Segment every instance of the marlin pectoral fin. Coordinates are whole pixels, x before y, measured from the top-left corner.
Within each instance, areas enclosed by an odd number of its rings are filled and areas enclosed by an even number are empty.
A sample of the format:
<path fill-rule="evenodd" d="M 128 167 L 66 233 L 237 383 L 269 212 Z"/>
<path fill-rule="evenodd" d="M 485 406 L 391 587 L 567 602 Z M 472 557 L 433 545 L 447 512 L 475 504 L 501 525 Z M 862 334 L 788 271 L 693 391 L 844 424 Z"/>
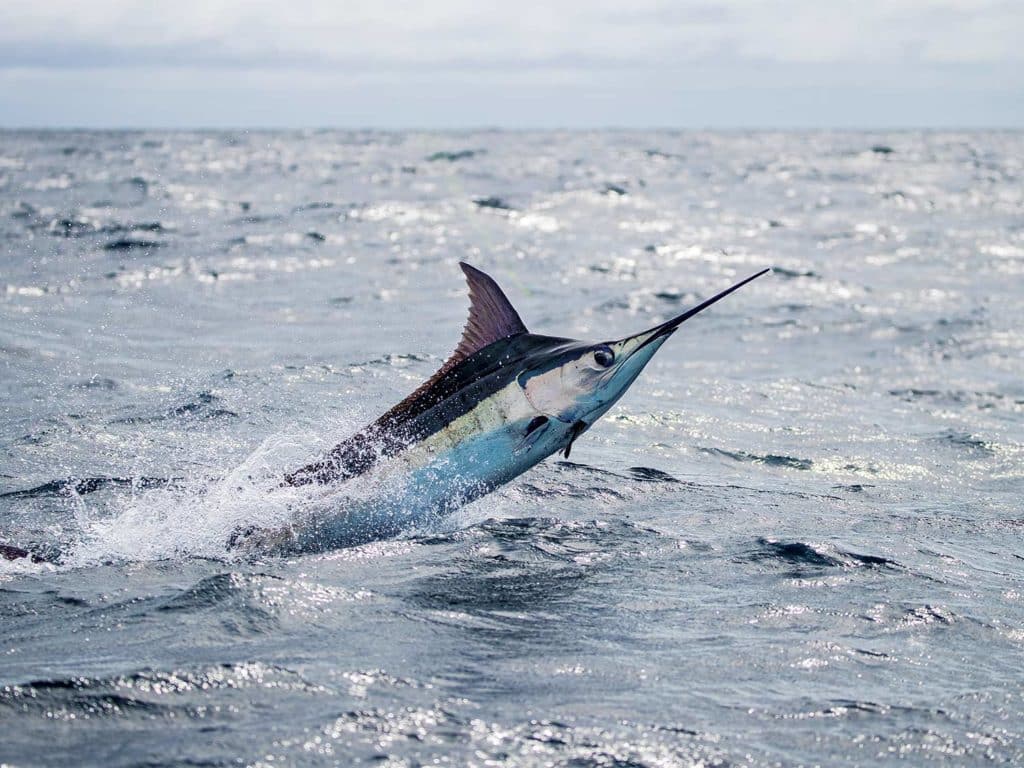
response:
<path fill-rule="evenodd" d="M 514 450 L 517 454 L 532 447 L 545 431 L 549 424 L 549 420 L 547 416 L 540 415 L 533 418 L 528 425 L 525 431 L 523 438 L 519 441 Z"/>
<path fill-rule="evenodd" d="M 531 420 L 525 431 L 525 435 L 528 436 L 535 432 L 539 429 L 547 425 L 549 420 L 547 416 L 539 415 Z"/>
<path fill-rule="evenodd" d="M 582 420 L 577 420 L 572 426 L 568 441 L 564 450 L 564 458 L 568 459 L 574 442 L 587 429 L 591 426 Z"/>

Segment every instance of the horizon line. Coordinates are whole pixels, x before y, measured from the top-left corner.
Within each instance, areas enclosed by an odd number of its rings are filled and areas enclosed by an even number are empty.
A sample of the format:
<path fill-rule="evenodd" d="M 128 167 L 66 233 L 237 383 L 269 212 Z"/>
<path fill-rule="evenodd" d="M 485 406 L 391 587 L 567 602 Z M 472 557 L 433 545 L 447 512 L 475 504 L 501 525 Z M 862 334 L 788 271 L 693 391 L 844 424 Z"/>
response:
<path fill-rule="evenodd" d="M 244 125 L 239 124 L 151 125 L 119 125 L 107 124 L 87 125 L 65 124 L 50 125 L 28 124 L 0 124 L 0 132 L 71 132 L 82 131 L 111 132 L 180 131 L 207 132 L 229 131 L 261 133 L 288 131 L 299 132 L 329 132 L 334 131 L 396 133 L 520 133 L 543 132 L 636 132 L 641 131 L 664 132 L 748 132 L 757 133 L 780 132 L 885 132 L 898 133 L 921 132 L 1024 132 L 1024 124 L 987 125 L 927 124 L 779 124 L 750 125 L 734 124 L 682 125 L 596 125 L 592 126 L 542 125 L 504 126 L 500 125 L 470 124 L 458 126 L 336 125 Z"/>

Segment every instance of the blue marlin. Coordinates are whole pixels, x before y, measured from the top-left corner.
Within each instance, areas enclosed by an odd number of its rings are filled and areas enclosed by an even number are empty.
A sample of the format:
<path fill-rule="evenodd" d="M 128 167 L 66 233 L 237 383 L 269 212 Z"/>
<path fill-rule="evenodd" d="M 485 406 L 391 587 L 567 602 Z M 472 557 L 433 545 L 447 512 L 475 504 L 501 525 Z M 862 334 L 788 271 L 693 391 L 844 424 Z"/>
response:
<path fill-rule="evenodd" d="M 759 271 L 677 316 L 637 334 L 613 341 L 587 342 L 530 333 L 503 291 L 491 277 L 466 263 L 460 264 L 469 285 L 470 311 L 462 338 L 451 357 L 423 385 L 372 423 L 333 448 L 324 457 L 285 475 L 278 491 L 310 487 L 294 504 L 301 509 L 289 524 L 274 528 L 247 527 L 232 534 L 228 546 L 248 553 L 321 551 L 391 536 L 410 528 L 426 525 L 505 484 L 557 452 L 568 458 L 574 442 L 619 400 L 665 341 L 687 320 L 770 270 Z M 0 543 L 0 558 L 42 560 L 41 555 Z"/>
<path fill-rule="evenodd" d="M 303 505 L 305 511 L 285 528 L 238 530 L 229 544 L 251 552 L 321 551 L 394 535 L 404 530 L 426 525 L 507 483 L 559 451 L 568 459 L 575 441 L 620 399 L 658 350 L 684 322 L 770 270 L 763 269 L 660 325 L 615 341 L 587 342 L 530 333 L 503 291 L 491 277 L 468 264 L 459 263 L 469 285 L 470 313 L 458 347 L 438 371 L 399 404 L 328 452 L 326 456 L 287 474 L 281 486 L 322 486 Z"/>

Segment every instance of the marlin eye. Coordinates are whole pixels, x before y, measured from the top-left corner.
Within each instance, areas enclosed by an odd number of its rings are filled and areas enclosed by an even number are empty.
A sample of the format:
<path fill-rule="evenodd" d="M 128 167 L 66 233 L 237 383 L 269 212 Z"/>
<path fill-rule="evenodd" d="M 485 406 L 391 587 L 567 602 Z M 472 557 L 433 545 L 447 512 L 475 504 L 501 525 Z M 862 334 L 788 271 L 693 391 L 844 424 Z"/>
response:
<path fill-rule="evenodd" d="M 594 360 L 597 365 L 603 368 L 608 368 L 614 363 L 614 352 L 607 346 L 600 346 L 594 352 Z"/>

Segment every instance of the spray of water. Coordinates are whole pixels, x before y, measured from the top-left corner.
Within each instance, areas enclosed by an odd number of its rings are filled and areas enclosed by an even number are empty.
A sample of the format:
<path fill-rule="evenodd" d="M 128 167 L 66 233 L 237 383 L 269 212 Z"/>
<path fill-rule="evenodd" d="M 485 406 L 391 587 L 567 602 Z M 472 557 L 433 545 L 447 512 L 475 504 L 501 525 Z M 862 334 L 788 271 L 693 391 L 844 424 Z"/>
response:
<path fill-rule="evenodd" d="M 76 499 L 81 536 L 63 559 L 70 566 L 84 566 L 112 560 L 154 560 L 186 556 L 229 557 L 228 542 L 233 531 L 243 525 L 279 526 L 309 503 L 309 489 L 282 486 L 283 468 L 296 465 L 309 456 L 310 445 L 321 441 L 311 435 L 293 435 L 267 439 L 241 463 L 219 478 L 194 477 L 161 488 L 133 489 L 104 509 L 84 498 Z"/>
<path fill-rule="evenodd" d="M 446 527 L 439 517 L 414 513 L 407 468 L 400 460 L 383 460 L 367 473 L 338 484 L 290 486 L 281 482 L 286 469 L 308 461 L 312 444 L 318 452 L 326 449 L 322 438 L 304 434 L 267 439 L 243 461 L 220 478 L 196 477 L 160 488 L 134 489 L 115 499 L 104 509 L 88 497 L 74 498 L 80 535 L 62 560 L 66 566 L 78 567 L 113 561 L 159 560 L 192 556 L 216 558 L 233 558 L 287 552 L 297 541 L 285 532 L 326 522 L 333 535 L 350 527 L 357 542 L 380 536 L 437 531 Z M 447 476 L 452 509 L 461 506 L 464 497 L 472 496 L 472 489 Z"/>
<path fill-rule="evenodd" d="M 287 470 L 309 461 L 311 455 L 322 455 L 331 446 L 322 435 L 295 433 L 266 439 L 236 466 L 217 476 L 197 475 L 156 488 L 149 484 L 132 485 L 102 494 L 73 494 L 67 499 L 76 522 L 60 557 L 60 568 L 87 567 L 110 562 L 133 562 L 196 557 L 233 559 L 321 549 L 318 542 L 293 536 L 289 532 L 320 527 L 327 531 L 323 549 L 347 545 L 345 529 L 352 531 L 352 544 L 383 537 L 443 534 L 490 517 L 519 516 L 539 502 L 509 488 L 490 496 L 487 506 L 465 509 L 462 503 L 479 495 L 471 483 L 462 484 L 441 466 L 435 469 L 444 476 L 448 502 L 440 515 L 415 510 L 415 489 L 408 488 L 408 467 L 400 460 L 382 460 L 368 473 L 337 484 L 292 486 L 281 482 Z M 26 561 L 3 564 L 0 574 L 55 567 Z"/>

